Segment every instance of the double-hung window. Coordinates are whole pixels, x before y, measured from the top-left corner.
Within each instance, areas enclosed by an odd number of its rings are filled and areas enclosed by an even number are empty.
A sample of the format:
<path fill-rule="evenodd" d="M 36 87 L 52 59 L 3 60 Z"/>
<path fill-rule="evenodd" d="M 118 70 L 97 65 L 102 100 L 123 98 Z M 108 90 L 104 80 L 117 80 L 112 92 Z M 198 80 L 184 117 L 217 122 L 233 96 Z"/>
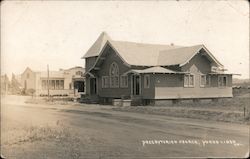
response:
<path fill-rule="evenodd" d="M 185 74 L 184 77 L 184 87 L 194 87 L 194 84 L 195 80 L 194 82 L 195 79 L 193 74 Z"/>
<path fill-rule="evenodd" d="M 107 76 L 102 76 L 102 88 L 108 88 L 109 86 L 109 77 Z"/>
<path fill-rule="evenodd" d="M 123 88 L 127 88 L 128 86 L 128 76 L 127 75 L 124 75 L 120 76 L 120 86 Z"/>
<path fill-rule="evenodd" d="M 205 87 L 206 83 L 206 75 L 200 75 L 200 87 Z"/>

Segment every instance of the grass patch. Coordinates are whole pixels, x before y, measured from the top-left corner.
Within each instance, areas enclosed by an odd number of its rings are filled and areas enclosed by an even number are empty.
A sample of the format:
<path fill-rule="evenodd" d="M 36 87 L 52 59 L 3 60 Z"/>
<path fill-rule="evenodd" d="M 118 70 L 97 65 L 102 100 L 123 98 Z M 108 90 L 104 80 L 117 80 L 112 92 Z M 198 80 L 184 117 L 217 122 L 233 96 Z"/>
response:
<path fill-rule="evenodd" d="M 250 113 L 249 98 L 233 98 L 229 99 L 222 99 L 218 102 L 200 103 L 179 103 L 166 106 L 147 106 L 125 107 L 116 107 L 111 109 L 117 111 L 133 112 L 146 114 L 163 115 L 177 117 L 189 118 L 216 121 L 218 121 L 240 123 L 248 124 L 250 120 Z M 245 109 L 245 117 L 244 114 L 244 107 Z"/>
<path fill-rule="evenodd" d="M 11 131 L 9 131 L 4 142 L 3 143 L 3 148 L 7 150 L 12 148 L 15 147 L 19 147 L 18 149 L 20 149 L 20 147 L 25 147 L 25 145 L 29 145 L 33 143 L 36 145 L 38 143 L 44 143 L 44 142 L 50 145 L 54 145 L 56 147 L 60 150 L 61 149 L 65 151 L 63 152 L 68 158 L 76 159 L 80 158 L 81 154 L 81 143 L 80 139 L 77 134 L 73 133 L 72 132 L 70 128 L 65 126 L 62 122 L 58 121 L 57 121 L 55 125 L 48 125 L 36 126 L 24 127 L 20 129 L 14 129 Z M 46 147 L 43 148 L 46 149 Z"/>

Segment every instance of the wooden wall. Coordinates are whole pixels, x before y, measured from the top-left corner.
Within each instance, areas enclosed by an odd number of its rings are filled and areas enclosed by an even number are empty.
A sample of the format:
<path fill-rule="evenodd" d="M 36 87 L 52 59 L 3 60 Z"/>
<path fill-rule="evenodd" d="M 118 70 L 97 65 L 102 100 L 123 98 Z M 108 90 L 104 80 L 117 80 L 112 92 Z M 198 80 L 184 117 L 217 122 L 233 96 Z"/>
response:
<path fill-rule="evenodd" d="M 101 66 L 97 66 L 101 68 L 97 73 L 98 79 L 98 95 L 101 97 L 122 98 L 120 97 L 125 96 L 130 96 L 131 94 L 131 80 L 129 75 L 128 80 L 128 87 L 126 88 L 122 88 L 119 86 L 119 88 L 102 88 L 102 76 L 109 76 L 109 71 L 110 65 L 114 62 L 116 62 L 119 68 L 119 76 L 130 70 L 130 69 L 128 66 L 124 65 L 123 61 L 120 58 L 112 49 L 107 49 L 108 52 L 105 53 L 105 59 Z M 119 84 L 120 84 L 120 78 L 119 80 Z"/>
<path fill-rule="evenodd" d="M 157 74 L 153 77 L 155 77 L 155 99 L 167 99 L 190 98 L 206 98 L 227 97 L 232 97 L 232 75 L 226 75 L 228 80 L 228 84 L 227 87 L 223 88 L 219 88 L 218 85 L 218 76 L 220 75 L 211 75 L 211 82 L 210 86 L 202 87 L 200 85 L 200 75 L 204 74 L 207 75 L 211 72 L 211 64 L 209 60 L 204 56 L 198 54 L 192 58 L 192 60 L 181 68 L 182 71 L 187 72 L 191 72 L 194 76 L 195 80 L 194 85 L 194 87 L 184 87 L 184 79 L 183 75 L 173 74 Z"/>
<path fill-rule="evenodd" d="M 95 64 L 97 57 L 89 57 L 85 59 L 85 70 L 87 71 Z"/>
<path fill-rule="evenodd" d="M 142 95 L 141 93 L 143 99 L 154 99 L 155 95 L 155 79 L 154 74 L 148 74 L 150 76 L 150 84 L 149 88 L 145 88 L 144 85 L 144 76 L 147 75 L 147 74 L 143 74 L 142 73 L 141 78 L 142 92 L 141 90 Z"/>
<path fill-rule="evenodd" d="M 205 74 L 206 75 L 211 72 L 211 62 L 204 56 L 197 54 L 187 64 L 180 68 L 172 67 L 175 69 L 180 70 L 186 72 L 191 72 L 194 76 L 195 80 L 194 87 L 188 88 L 184 87 L 184 78 L 183 74 L 150 74 L 150 88 L 144 88 L 144 75 L 141 75 L 141 96 L 145 99 L 167 99 L 190 98 L 205 98 L 228 97 L 232 97 L 232 75 L 226 75 L 228 78 L 228 86 L 224 88 L 218 88 L 218 75 L 211 75 L 211 85 L 208 87 L 200 87 L 200 74 Z M 108 47 L 104 50 L 105 60 L 98 66 L 100 70 L 94 72 L 97 78 L 97 93 L 100 97 L 119 98 L 123 96 L 131 96 L 131 75 L 128 76 L 128 88 L 121 88 L 120 86 L 117 88 L 102 88 L 102 76 L 109 76 L 109 71 L 110 65 L 114 62 L 118 63 L 119 71 L 119 76 L 131 69 L 145 69 L 145 67 L 138 67 L 138 68 L 134 66 L 130 67 L 125 64 L 122 60 L 114 51 Z M 87 70 L 95 63 L 96 57 L 91 58 L 86 58 L 86 69 Z M 89 92 L 89 79 L 87 75 L 86 80 L 86 89 L 87 95 Z"/>
<path fill-rule="evenodd" d="M 155 90 L 155 99 L 169 99 L 194 98 L 208 98 L 227 97 L 232 97 L 232 89 L 231 87 L 219 88 L 214 87 L 206 88 L 195 89 L 193 88 L 175 87 L 156 87 Z"/>

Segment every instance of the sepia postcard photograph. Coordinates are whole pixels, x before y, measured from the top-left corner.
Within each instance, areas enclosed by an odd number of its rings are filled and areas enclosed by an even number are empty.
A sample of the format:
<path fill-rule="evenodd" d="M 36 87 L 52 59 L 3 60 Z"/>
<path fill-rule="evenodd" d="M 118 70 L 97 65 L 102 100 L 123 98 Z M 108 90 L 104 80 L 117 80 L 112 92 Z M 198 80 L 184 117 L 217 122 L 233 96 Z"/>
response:
<path fill-rule="evenodd" d="M 2 0 L 1 5 L 1 130 L 0 154 L 2 159 L 157 159 L 180 158 L 248 158 L 250 149 L 250 100 L 249 59 L 249 2 L 245 0 L 223 0 L 219 1 L 209 0 L 150 0 L 146 1 L 100 0 L 93 1 L 79 0 Z"/>

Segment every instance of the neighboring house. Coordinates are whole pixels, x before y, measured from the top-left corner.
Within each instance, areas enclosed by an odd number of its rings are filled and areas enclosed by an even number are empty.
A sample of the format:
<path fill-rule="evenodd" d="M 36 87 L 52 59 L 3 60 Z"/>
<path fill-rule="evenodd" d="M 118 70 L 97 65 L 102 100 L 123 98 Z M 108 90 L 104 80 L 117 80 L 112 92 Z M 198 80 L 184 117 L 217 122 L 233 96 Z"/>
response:
<path fill-rule="evenodd" d="M 232 74 L 226 74 L 223 66 L 204 45 L 197 45 L 188 47 L 169 45 L 147 44 L 112 40 L 104 31 L 83 57 L 86 61 L 85 66 L 86 71 L 85 75 L 86 79 L 86 92 L 89 96 L 98 100 L 103 100 L 129 98 L 133 100 L 138 99 L 146 103 L 164 99 L 196 99 L 211 98 L 232 97 Z"/>
<path fill-rule="evenodd" d="M 6 75 L 1 75 L 1 94 L 4 95 L 8 94 L 10 91 L 10 81 L 7 75 L 5 74 Z"/>
<path fill-rule="evenodd" d="M 19 75 L 16 75 L 12 73 L 12 76 L 10 84 L 10 90 L 11 94 L 21 94 L 22 92 L 22 87 L 20 81 L 18 79 Z"/>
<path fill-rule="evenodd" d="M 81 67 L 75 67 L 68 69 L 61 69 L 58 71 L 49 71 L 49 75 L 47 71 L 40 72 L 42 71 L 34 71 L 32 70 L 28 67 L 21 75 L 21 82 L 23 89 L 27 91 L 32 89 L 35 90 L 35 95 L 43 96 L 47 96 L 49 91 L 49 95 L 58 96 L 80 96 L 80 95 L 85 93 L 85 79 L 83 76 L 85 69 Z M 49 90 L 48 88 L 49 85 Z"/>

